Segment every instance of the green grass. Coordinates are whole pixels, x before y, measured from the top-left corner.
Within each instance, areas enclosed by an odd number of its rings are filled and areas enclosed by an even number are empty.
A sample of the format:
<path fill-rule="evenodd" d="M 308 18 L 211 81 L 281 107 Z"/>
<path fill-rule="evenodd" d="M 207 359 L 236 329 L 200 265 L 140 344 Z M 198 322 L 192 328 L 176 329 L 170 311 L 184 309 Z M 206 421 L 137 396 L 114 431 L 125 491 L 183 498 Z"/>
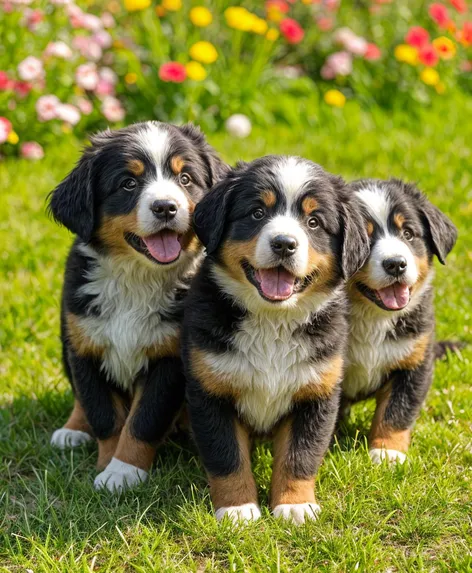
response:
<path fill-rule="evenodd" d="M 93 446 L 63 454 L 49 447 L 50 433 L 65 421 L 73 400 L 61 369 L 58 330 L 59 304 L 63 262 L 72 237 L 49 221 L 44 212 L 45 196 L 71 167 L 78 154 L 78 144 L 49 151 L 46 159 L 38 164 L 10 160 L 0 165 L 0 255 L 2 275 L 0 286 L 0 571 L 68 572 L 85 571 L 185 572 L 190 571 L 379 571 L 472 571 L 471 497 L 472 467 L 471 409 L 472 403 L 471 298 L 472 234 L 470 220 L 472 213 L 472 122 L 472 101 L 458 101 L 451 106 L 426 112 L 419 117 L 362 114 L 353 106 L 320 119 L 317 129 L 301 134 L 280 127 L 239 142 L 222 135 L 210 138 L 228 160 L 249 159 L 271 151 L 305 155 L 349 179 L 361 176 L 400 176 L 415 181 L 459 225 L 460 239 L 445 268 L 437 268 L 436 300 L 439 337 L 465 340 L 470 346 L 437 366 L 433 385 L 415 430 L 408 463 L 400 468 L 371 467 L 364 440 L 372 413 L 372 403 L 357 405 L 350 417 L 347 434 L 329 451 L 320 472 L 316 492 L 323 509 L 319 521 L 297 528 L 273 520 L 266 509 L 272 457 L 268 445 L 258 446 L 254 462 L 264 512 L 262 521 L 236 530 L 217 524 L 212 516 L 204 474 L 192 443 L 171 443 L 162 448 L 148 483 L 118 499 L 92 489 L 96 451 Z"/>

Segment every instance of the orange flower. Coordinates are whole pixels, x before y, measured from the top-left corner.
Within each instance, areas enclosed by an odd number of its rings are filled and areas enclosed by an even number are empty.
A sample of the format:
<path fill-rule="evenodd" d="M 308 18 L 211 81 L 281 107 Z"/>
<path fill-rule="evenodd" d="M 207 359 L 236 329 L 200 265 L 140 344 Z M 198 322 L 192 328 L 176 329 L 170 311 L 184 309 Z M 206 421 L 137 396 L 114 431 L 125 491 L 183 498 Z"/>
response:
<path fill-rule="evenodd" d="M 441 59 L 447 60 L 451 59 L 455 56 L 456 52 L 456 47 L 454 43 L 448 38 L 444 36 L 440 36 L 442 37 L 437 38 L 432 42 L 434 47 L 439 55 Z"/>

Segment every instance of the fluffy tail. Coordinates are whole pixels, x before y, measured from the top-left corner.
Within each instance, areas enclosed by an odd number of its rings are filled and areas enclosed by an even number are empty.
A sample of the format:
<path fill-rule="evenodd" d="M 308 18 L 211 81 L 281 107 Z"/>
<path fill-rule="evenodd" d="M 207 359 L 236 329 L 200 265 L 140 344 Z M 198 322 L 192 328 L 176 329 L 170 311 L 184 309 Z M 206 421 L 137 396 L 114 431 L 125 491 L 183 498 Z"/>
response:
<path fill-rule="evenodd" d="M 434 351 L 436 360 L 441 360 L 447 357 L 447 351 L 454 352 L 452 353 L 460 354 L 460 350 L 466 346 L 465 343 L 447 340 L 442 340 L 435 343 Z"/>

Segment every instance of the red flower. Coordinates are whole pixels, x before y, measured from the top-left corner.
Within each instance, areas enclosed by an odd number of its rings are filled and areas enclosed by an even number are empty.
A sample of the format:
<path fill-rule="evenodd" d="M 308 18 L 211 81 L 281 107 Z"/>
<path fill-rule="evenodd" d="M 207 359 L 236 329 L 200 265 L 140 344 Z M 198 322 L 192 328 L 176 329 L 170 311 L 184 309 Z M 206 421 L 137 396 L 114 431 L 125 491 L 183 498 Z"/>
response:
<path fill-rule="evenodd" d="M 467 44 L 472 44 L 472 22 L 465 22 L 463 26 L 462 33 L 462 40 Z"/>
<path fill-rule="evenodd" d="M 284 14 L 288 12 L 289 10 L 289 6 L 285 0 L 267 0 L 265 4 L 266 11 L 269 11 L 274 10 Z"/>
<path fill-rule="evenodd" d="M 447 28 L 450 20 L 448 14 L 447 8 L 442 4 L 436 3 L 432 3 L 429 8 L 429 14 L 434 21 L 442 28 Z"/>
<path fill-rule="evenodd" d="M 467 11 L 467 4 L 465 0 L 450 0 L 450 4 L 459 12 L 462 13 L 466 13 Z"/>
<path fill-rule="evenodd" d="M 182 83 L 186 78 L 186 71 L 185 66 L 177 62 L 168 62 L 160 66 L 159 73 L 159 78 L 164 81 L 167 82 Z"/>
<path fill-rule="evenodd" d="M 420 26 L 412 26 L 409 30 L 405 38 L 406 43 L 413 47 L 420 48 L 429 42 L 429 33 L 425 29 Z"/>
<path fill-rule="evenodd" d="M 16 81 L 14 85 L 14 89 L 18 96 L 22 98 L 26 97 L 32 89 L 32 85 L 28 82 L 24 81 Z"/>
<path fill-rule="evenodd" d="M 287 41 L 292 44 L 296 44 L 300 43 L 303 39 L 304 35 L 304 31 L 297 21 L 287 18 L 282 20 L 280 24 L 280 31 Z"/>
<path fill-rule="evenodd" d="M 14 81 L 9 79 L 7 73 L 3 71 L 0 71 L 0 91 L 4 91 L 12 89 L 14 85 Z"/>
<path fill-rule="evenodd" d="M 430 67 L 434 67 L 438 62 L 439 58 L 437 53 L 435 49 L 432 45 L 426 45 L 421 47 L 418 54 L 418 58 L 420 62 L 426 66 Z"/>
<path fill-rule="evenodd" d="M 319 30 L 324 31 L 328 31 L 332 29 L 334 24 L 332 18 L 326 17 L 319 17 L 316 21 L 317 27 L 318 25 Z"/>
<path fill-rule="evenodd" d="M 369 61 L 375 61 L 380 59 L 382 54 L 381 55 L 381 51 L 377 45 L 373 43 L 368 43 L 367 46 L 366 50 L 364 54 L 364 59 L 368 60 Z"/>

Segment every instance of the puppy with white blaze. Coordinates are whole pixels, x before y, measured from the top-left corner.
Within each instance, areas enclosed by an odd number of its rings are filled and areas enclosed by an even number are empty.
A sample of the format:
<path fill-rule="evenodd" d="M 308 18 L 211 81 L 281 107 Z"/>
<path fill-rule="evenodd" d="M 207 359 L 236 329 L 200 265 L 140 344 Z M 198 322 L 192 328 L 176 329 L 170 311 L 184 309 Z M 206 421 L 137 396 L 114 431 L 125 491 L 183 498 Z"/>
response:
<path fill-rule="evenodd" d="M 404 463 L 409 445 L 412 427 L 418 415 L 432 381 L 434 357 L 433 256 L 443 263 L 456 242 L 457 232 L 450 220 L 438 209 L 413 185 L 394 179 L 387 181 L 369 179 L 352 182 L 348 188 L 356 200 L 370 239 L 370 254 L 365 264 L 349 281 L 348 290 L 351 306 L 350 332 L 345 376 L 343 382 L 343 411 L 347 412 L 352 402 L 375 396 L 376 409 L 369 437 L 370 456 L 375 464 L 383 460 Z"/>
<path fill-rule="evenodd" d="M 76 167 L 51 194 L 50 210 L 55 220 L 77 235 L 67 259 L 61 309 L 61 333 L 64 367 L 75 396 L 73 411 L 64 427 L 54 432 L 51 443 L 59 448 L 74 447 L 95 438 L 98 442 L 98 468 L 102 470 L 95 480 L 95 486 L 118 492 L 146 479 L 158 444 L 169 431 L 182 406 L 184 398 L 184 379 L 179 352 L 183 301 L 190 281 L 202 257 L 202 247 L 192 229 L 192 217 L 195 206 L 227 169 L 200 133 L 192 124 L 179 127 L 157 122 L 145 122 L 115 131 L 106 131 L 93 136 Z"/>
<path fill-rule="evenodd" d="M 211 496 L 218 520 L 226 516 L 233 521 L 257 519 L 260 515 L 255 481 L 251 471 L 251 448 L 254 439 L 260 436 L 273 437 L 274 461 L 270 501 L 273 514 L 299 524 L 308 519 L 315 519 L 320 508 L 315 499 L 314 478 L 331 438 L 338 410 L 347 336 L 347 303 L 343 282 L 359 269 L 368 255 L 368 237 L 364 226 L 347 193 L 342 179 L 328 173 L 315 163 L 297 157 L 269 156 L 247 164 L 240 164 L 198 204 L 194 218 L 195 231 L 207 249 L 207 256 L 192 285 L 185 307 L 182 349 L 187 382 L 187 399 L 193 432 L 209 479 Z"/>

